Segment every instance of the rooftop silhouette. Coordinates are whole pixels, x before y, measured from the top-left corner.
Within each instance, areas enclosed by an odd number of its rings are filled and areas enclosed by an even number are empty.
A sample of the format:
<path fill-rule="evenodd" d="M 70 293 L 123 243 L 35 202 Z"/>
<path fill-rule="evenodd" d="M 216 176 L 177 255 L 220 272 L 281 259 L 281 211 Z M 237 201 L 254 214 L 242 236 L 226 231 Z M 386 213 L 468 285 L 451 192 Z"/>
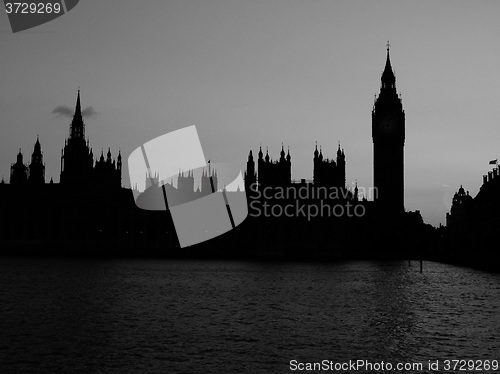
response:
<path fill-rule="evenodd" d="M 217 192 L 219 187 L 217 169 L 204 170 L 197 189 L 193 170 L 179 171 L 176 182 L 160 182 L 157 175 L 145 175 L 146 189 L 137 200 L 140 208 L 135 205 L 132 189 L 122 188 L 122 156 L 120 150 L 114 159 L 110 148 L 96 159 L 86 136 L 79 89 L 67 139 L 61 151 L 60 183 L 46 182 L 41 140 L 37 136 L 29 164 L 25 164 L 22 151 L 18 152 L 16 162 L 11 165 L 10 183 L 1 182 L 3 222 L 0 228 L 0 238 L 6 253 L 31 253 L 140 255 L 214 257 L 343 258 L 449 258 L 459 242 L 465 246 L 484 245 L 483 235 L 488 230 L 496 230 L 500 209 L 498 202 L 500 179 L 498 167 L 485 177 L 480 191 L 474 199 L 461 187 L 454 198 L 447 219 L 447 228 L 436 229 L 424 223 L 419 211 L 407 212 L 404 205 L 404 172 L 405 114 L 400 96 L 396 90 L 396 79 L 391 63 L 388 43 L 385 66 L 381 78 L 380 92 L 372 107 L 372 131 L 374 162 L 374 194 L 369 199 L 359 193 L 358 184 L 354 188 L 346 185 L 347 155 L 339 142 L 335 159 L 325 157 L 321 144 L 312 148 L 312 180 L 292 178 L 292 154 L 283 144 L 276 160 L 272 159 L 269 149 L 260 147 L 256 159 L 251 149 L 248 154 L 244 182 L 250 215 L 245 222 L 226 234 L 205 242 L 181 250 L 169 210 L 149 211 L 150 207 L 158 203 L 160 190 L 167 191 L 170 208 Z M 466 258 L 463 253 L 453 259 Z"/>

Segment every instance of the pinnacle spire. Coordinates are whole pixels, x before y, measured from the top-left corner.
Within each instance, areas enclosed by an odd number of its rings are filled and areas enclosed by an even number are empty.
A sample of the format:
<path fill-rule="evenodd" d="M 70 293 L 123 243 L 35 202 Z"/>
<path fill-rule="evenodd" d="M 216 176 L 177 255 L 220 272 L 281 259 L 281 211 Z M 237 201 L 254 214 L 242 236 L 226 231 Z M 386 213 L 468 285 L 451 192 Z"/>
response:
<path fill-rule="evenodd" d="M 39 141 L 39 137 L 37 134 L 37 139 L 34 146 L 34 153 L 40 153 L 41 151 L 41 145 Z"/>
<path fill-rule="evenodd" d="M 75 116 L 77 115 L 81 116 L 81 110 L 80 93 L 80 88 L 78 88 L 77 98 L 75 110 Z"/>
<path fill-rule="evenodd" d="M 84 124 L 81 110 L 80 93 L 80 89 L 78 89 L 77 98 L 76 103 L 75 110 L 72 122 L 70 126 L 70 138 L 74 138 L 74 139 L 78 138 L 84 140 L 85 136 L 85 128 Z"/>
<path fill-rule="evenodd" d="M 388 40 L 387 45 L 387 54 L 385 67 L 381 78 L 382 82 L 382 88 L 395 88 L 395 75 L 394 75 L 390 60 L 390 45 Z"/>
<path fill-rule="evenodd" d="M 34 148 L 36 151 L 37 149 L 40 150 L 41 148 L 41 146 L 39 141 L 39 137 L 37 134 L 37 138 L 35 143 Z"/>

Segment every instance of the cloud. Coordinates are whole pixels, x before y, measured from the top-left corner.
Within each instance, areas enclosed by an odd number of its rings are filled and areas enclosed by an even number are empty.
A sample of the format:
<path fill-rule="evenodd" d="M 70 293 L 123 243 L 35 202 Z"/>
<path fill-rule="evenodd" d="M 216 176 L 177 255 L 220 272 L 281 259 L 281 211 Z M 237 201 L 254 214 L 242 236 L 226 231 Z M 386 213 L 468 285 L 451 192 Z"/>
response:
<path fill-rule="evenodd" d="M 98 113 L 98 112 L 94 110 L 92 106 L 89 106 L 82 110 L 82 116 L 85 117 L 93 117 L 97 115 Z"/>
<path fill-rule="evenodd" d="M 53 114 L 57 114 L 57 117 L 71 117 L 73 114 L 74 113 L 72 108 L 64 106 L 57 106 L 52 112 Z"/>
<path fill-rule="evenodd" d="M 72 118 L 74 114 L 74 108 L 69 107 L 60 105 L 55 108 L 52 112 L 53 114 L 57 114 L 56 118 L 63 117 L 67 117 Z M 98 112 L 94 110 L 92 106 L 89 106 L 82 110 L 82 116 L 88 118 L 96 116 Z"/>

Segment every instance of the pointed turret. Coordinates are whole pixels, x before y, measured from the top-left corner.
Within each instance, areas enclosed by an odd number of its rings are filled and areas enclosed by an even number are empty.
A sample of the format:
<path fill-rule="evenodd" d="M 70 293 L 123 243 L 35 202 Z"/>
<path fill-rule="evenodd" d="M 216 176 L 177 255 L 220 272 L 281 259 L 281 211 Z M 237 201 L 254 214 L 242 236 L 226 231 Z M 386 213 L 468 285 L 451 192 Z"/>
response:
<path fill-rule="evenodd" d="M 395 83 L 396 79 L 391 65 L 389 48 L 390 46 L 389 41 L 387 44 L 387 52 L 386 63 L 382 76 L 381 75 L 382 88 L 395 89 Z"/>
<path fill-rule="evenodd" d="M 41 152 L 41 146 L 39 141 L 39 137 L 37 134 L 37 139 L 34 146 L 34 152 L 39 153 Z"/>
<path fill-rule="evenodd" d="M 34 146 L 34 150 L 31 158 L 31 162 L 28 168 L 29 171 L 28 176 L 28 182 L 36 184 L 41 184 L 45 183 L 45 167 L 43 163 L 43 156 L 41 150 L 41 146 L 39 141 L 39 137 L 37 135 L 37 139 Z"/>
<path fill-rule="evenodd" d="M 81 109 L 80 94 L 80 89 L 78 89 L 77 95 L 77 99 L 76 103 L 75 112 L 74 116 L 78 117 L 82 117 Z"/>
<path fill-rule="evenodd" d="M 23 162 L 23 156 L 21 150 L 22 149 L 19 149 L 19 153 L 17 155 L 16 163 L 11 165 L 11 169 L 10 184 L 16 184 L 20 185 L 25 183 L 27 182 L 28 172 L 28 168 Z"/>
<path fill-rule="evenodd" d="M 245 173 L 244 172 L 245 188 L 246 190 L 250 190 L 250 186 L 256 183 L 255 163 L 254 160 L 252 150 L 250 149 L 248 158 L 247 163 L 247 167 Z"/>
<path fill-rule="evenodd" d="M 23 161 L 23 157 L 22 152 L 20 147 L 19 150 L 19 151 L 17 155 L 17 163 L 21 163 L 22 165 Z"/>
<path fill-rule="evenodd" d="M 84 140 L 85 134 L 85 128 L 82 115 L 81 109 L 80 94 L 80 90 L 78 89 L 77 97 L 74 115 L 70 127 L 70 139 L 80 139 Z"/>
<path fill-rule="evenodd" d="M 345 164 L 345 155 L 344 151 L 341 147 L 340 142 L 339 143 L 337 153 L 337 164 L 340 165 Z"/>

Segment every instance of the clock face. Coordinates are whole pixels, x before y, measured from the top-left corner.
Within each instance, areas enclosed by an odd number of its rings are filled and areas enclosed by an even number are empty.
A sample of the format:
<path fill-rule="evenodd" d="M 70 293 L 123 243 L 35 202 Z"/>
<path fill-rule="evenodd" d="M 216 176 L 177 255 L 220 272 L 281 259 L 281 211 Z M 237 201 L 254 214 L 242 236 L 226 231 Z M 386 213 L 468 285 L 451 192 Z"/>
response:
<path fill-rule="evenodd" d="M 391 133 L 394 131 L 395 127 L 394 125 L 394 121 L 389 118 L 384 118 L 380 120 L 379 125 L 380 130 L 385 133 Z"/>

